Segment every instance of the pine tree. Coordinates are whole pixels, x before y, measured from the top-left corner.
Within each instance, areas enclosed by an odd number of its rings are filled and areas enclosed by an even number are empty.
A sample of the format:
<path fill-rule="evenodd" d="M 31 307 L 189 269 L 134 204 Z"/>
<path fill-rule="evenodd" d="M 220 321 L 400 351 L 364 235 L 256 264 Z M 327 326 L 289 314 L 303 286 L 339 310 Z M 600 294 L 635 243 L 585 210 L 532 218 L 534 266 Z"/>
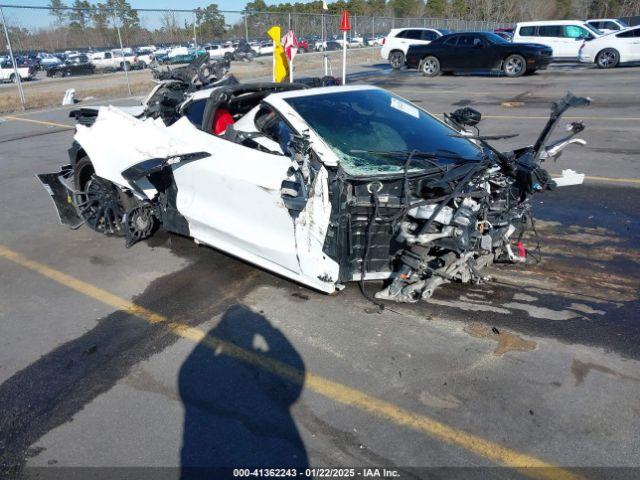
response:
<path fill-rule="evenodd" d="M 66 6 L 62 0 L 50 0 L 48 6 L 50 10 L 50 14 L 56 19 L 56 23 L 60 26 L 64 25 L 67 20 L 67 11 L 65 10 Z"/>
<path fill-rule="evenodd" d="M 428 0 L 426 6 L 426 12 L 428 16 L 437 17 L 443 17 L 446 9 L 446 0 Z"/>

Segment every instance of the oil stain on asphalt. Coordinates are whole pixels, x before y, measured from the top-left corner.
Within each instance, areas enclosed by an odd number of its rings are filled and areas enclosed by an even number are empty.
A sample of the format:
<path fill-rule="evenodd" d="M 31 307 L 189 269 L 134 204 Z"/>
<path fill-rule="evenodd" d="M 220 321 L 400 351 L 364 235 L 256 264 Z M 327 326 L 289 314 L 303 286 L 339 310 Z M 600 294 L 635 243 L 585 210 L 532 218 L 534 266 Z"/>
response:
<path fill-rule="evenodd" d="M 126 312 L 117 311 L 98 320 L 94 329 L 48 353 L 0 385 L 0 404 L 2 408 L 0 419 L 0 477 L 17 475 L 30 454 L 29 447 L 43 435 L 54 428 L 71 420 L 74 415 L 100 394 L 109 390 L 138 363 L 163 350 L 179 338 L 159 324 L 153 325 Z M 133 299 L 134 303 L 179 322 L 195 326 L 224 311 L 268 276 L 258 270 L 213 250 L 198 248 L 190 240 L 172 236 L 169 240 L 161 235 L 156 241 L 156 246 L 170 244 L 172 252 L 191 261 L 185 268 L 159 278 L 149 284 L 145 291 Z"/>

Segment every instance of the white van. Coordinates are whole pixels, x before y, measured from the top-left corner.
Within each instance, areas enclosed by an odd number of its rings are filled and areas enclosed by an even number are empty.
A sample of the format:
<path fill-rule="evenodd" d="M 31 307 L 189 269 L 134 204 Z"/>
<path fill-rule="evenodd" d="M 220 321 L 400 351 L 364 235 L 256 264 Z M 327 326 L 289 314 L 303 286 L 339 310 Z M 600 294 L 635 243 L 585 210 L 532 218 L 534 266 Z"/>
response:
<path fill-rule="evenodd" d="M 579 50 L 584 41 L 588 41 L 602 36 L 600 32 L 583 21 L 577 20 L 558 20 L 554 21 L 541 21 L 521 22 L 517 24 L 514 32 L 513 43 L 536 43 L 552 47 L 554 60 L 578 60 Z"/>

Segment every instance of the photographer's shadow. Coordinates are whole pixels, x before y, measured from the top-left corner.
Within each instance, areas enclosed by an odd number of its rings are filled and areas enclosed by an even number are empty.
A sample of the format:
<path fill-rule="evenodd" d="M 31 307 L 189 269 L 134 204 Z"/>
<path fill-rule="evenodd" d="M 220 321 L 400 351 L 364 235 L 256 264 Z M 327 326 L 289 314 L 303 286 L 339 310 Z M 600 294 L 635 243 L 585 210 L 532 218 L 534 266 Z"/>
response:
<path fill-rule="evenodd" d="M 183 442 L 181 453 L 182 479 L 194 478 L 213 468 L 307 468 L 308 458 L 303 443 L 289 409 L 301 394 L 302 382 L 292 381 L 271 373 L 260 366 L 237 357 L 248 351 L 285 364 L 301 372 L 304 379 L 304 362 L 279 329 L 272 327 L 266 319 L 245 307 L 236 305 L 227 310 L 218 325 L 208 333 L 208 337 L 199 343 L 182 366 L 179 375 L 179 392 L 185 407 Z M 221 344 L 216 345 L 217 339 L 239 347 L 243 350 Z"/>

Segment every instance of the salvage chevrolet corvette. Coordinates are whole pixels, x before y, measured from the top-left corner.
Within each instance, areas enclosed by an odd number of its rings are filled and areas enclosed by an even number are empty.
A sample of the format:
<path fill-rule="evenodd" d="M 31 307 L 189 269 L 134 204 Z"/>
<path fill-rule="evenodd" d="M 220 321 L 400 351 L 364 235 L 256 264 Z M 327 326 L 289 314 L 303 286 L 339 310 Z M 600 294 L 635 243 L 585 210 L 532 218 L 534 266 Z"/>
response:
<path fill-rule="evenodd" d="M 531 217 L 530 195 L 564 184 L 580 183 L 583 179 L 574 172 L 554 181 L 540 165 L 544 159 L 557 156 L 567 144 L 585 142 L 572 137 L 584 128 L 581 123 L 571 123 L 567 137 L 547 146 L 551 133 L 567 107 L 586 105 L 590 100 L 567 95 L 554 104 L 550 118 L 537 143 L 508 153 L 497 150 L 476 129 L 481 114 L 470 108 L 461 109 L 440 120 L 401 97 L 372 86 L 339 86 L 312 88 L 302 84 L 243 84 L 231 83 L 186 93 L 179 105 L 159 109 L 157 90 L 141 109 L 105 107 L 77 114 L 78 123 L 69 163 L 56 173 L 38 175 L 53 199 L 62 222 L 76 229 L 83 223 L 97 232 L 125 237 L 127 246 L 152 235 L 160 227 L 213 247 L 318 290 L 331 294 L 348 281 L 387 280 L 376 298 L 410 302 L 430 297 L 437 286 L 450 281 L 482 282 L 482 269 L 494 261 L 518 262 L 524 259 L 511 249 L 517 233 L 527 226 Z"/>

